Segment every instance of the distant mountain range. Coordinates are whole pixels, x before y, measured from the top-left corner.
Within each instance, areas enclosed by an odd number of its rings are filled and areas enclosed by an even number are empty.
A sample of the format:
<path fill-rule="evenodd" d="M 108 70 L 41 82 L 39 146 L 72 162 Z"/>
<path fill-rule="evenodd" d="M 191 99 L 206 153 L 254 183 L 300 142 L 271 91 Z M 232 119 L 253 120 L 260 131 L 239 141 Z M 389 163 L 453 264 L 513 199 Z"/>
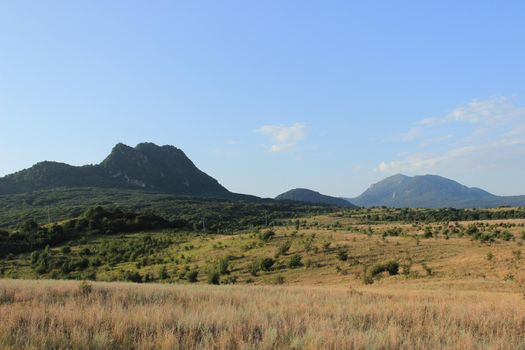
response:
<path fill-rule="evenodd" d="M 221 198 L 244 198 L 244 196 L 231 193 L 216 180 L 197 168 L 181 149 L 171 146 L 158 146 L 152 143 L 140 143 L 135 148 L 119 143 L 113 149 L 107 158 L 97 165 L 73 166 L 62 163 L 46 161 L 38 163 L 32 167 L 4 177 L 0 179 L 0 194 L 8 194 L 23 193 L 56 188 L 76 188 L 80 187 L 113 188 L 138 189 L 185 196 L 205 196 Z"/>
<path fill-rule="evenodd" d="M 471 188 L 449 179 L 440 176 L 432 175 L 427 175 L 410 177 L 400 174 L 398 174 L 387 178 L 371 186 L 366 191 L 356 198 L 347 198 L 347 200 L 356 205 L 366 207 L 376 206 L 422 208 L 485 208 L 503 206 L 525 206 L 525 196 L 497 196 L 478 188 Z"/>
<path fill-rule="evenodd" d="M 305 202 L 319 204 L 324 204 L 337 206 L 344 207 L 356 207 L 346 200 L 341 198 L 333 197 L 321 194 L 317 192 L 307 189 L 298 188 L 291 190 L 279 195 L 274 199 L 279 200 L 285 200 Z"/>
<path fill-rule="evenodd" d="M 0 195 L 31 193 L 44 190 L 79 188 L 130 189 L 190 197 L 204 197 L 239 200 L 262 200 L 258 197 L 231 193 L 215 179 L 198 169 L 183 151 L 173 146 L 159 146 L 152 143 L 140 143 L 135 148 L 119 143 L 101 163 L 96 165 L 74 166 L 62 163 L 48 161 L 40 162 L 29 168 L 0 178 Z M 423 208 L 483 208 L 503 206 L 525 206 L 525 196 L 497 196 L 478 188 L 470 188 L 449 179 L 434 175 L 415 176 L 411 177 L 399 174 L 387 178 L 373 185 L 356 198 L 340 198 L 328 196 L 306 189 L 295 189 L 279 195 L 275 199 L 348 207 L 357 206 L 368 207 L 375 206 Z"/>

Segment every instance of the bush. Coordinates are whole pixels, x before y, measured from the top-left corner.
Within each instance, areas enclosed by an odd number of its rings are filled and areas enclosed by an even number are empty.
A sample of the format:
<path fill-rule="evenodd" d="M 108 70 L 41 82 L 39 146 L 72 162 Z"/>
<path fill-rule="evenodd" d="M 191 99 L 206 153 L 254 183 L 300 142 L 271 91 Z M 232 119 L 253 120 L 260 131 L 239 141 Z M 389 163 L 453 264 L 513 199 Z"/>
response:
<path fill-rule="evenodd" d="M 198 271 L 196 270 L 191 270 L 193 271 L 188 271 L 185 276 L 189 283 L 194 283 L 198 281 Z"/>
<path fill-rule="evenodd" d="M 493 251 L 489 251 L 486 256 L 486 258 L 488 261 L 492 261 L 494 256 L 492 252 Z"/>
<path fill-rule="evenodd" d="M 271 271 L 272 268 L 275 262 L 275 260 L 271 258 L 262 258 L 260 262 L 260 268 L 264 271 Z"/>
<path fill-rule="evenodd" d="M 229 276 L 226 280 L 226 284 L 236 284 L 237 282 L 237 277 L 235 276 Z"/>
<path fill-rule="evenodd" d="M 272 230 L 267 230 L 264 232 L 259 234 L 259 237 L 262 241 L 267 242 L 271 240 L 275 235 L 275 232 Z"/>
<path fill-rule="evenodd" d="M 132 271 L 134 272 L 129 271 L 125 271 L 124 274 L 124 280 L 136 283 L 141 283 L 142 281 L 142 277 L 138 271 Z"/>
<path fill-rule="evenodd" d="M 342 261 L 347 261 L 348 259 L 348 250 L 345 248 L 343 247 L 339 247 L 337 251 L 337 258 Z"/>
<path fill-rule="evenodd" d="M 362 279 L 363 283 L 366 285 L 373 284 L 374 280 L 372 275 L 369 273 L 368 268 L 366 265 L 363 270 Z"/>
<path fill-rule="evenodd" d="M 220 259 L 218 263 L 217 269 L 219 273 L 219 274 L 224 275 L 229 273 L 229 257 L 225 257 L 221 259 Z"/>
<path fill-rule="evenodd" d="M 422 266 L 423 268 L 426 272 L 428 276 L 431 276 L 432 274 L 432 269 L 425 264 L 427 263 L 422 263 Z"/>
<path fill-rule="evenodd" d="M 215 285 L 219 285 L 220 283 L 220 276 L 219 272 L 215 270 L 212 270 L 208 272 L 208 284 Z"/>
<path fill-rule="evenodd" d="M 92 287 L 86 280 L 82 280 L 78 287 L 79 294 L 86 297 L 90 295 L 92 291 Z"/>
<path fill-rule="evenodd" d="M 288 267 L 292 268 L 296 268 L 302 266 L 302 256 L 299 254 L 294 254 L 294 255 L 290 257 L 290 259 L 288 263 Z"/>
<path fill-rule="evenodd" d="M 275 276 L 274 280 L 274 284 L 279 285 L 281 285 L 285 283 L 285 279 L 282 275 L 278 275 L 276 276 Z"/>
<path fill-rule="evenodd" d="M 391 276 L 396 275 L 399 273 L 399 262 L 395 261 L 391 261 L 386 264 L 386 270 Z"/>
<path fill-rule="evenodd" d="M 160 280 L 164 280 L 168 278 L 169 278 L 169 276 L 167 270 L 165 266 L 162 266 L 159 270 L 159 278 Z"/>
<path fill-rule="evenodd" d="M 292 244 L 291 241 L 287 241 L 280 245 L 278 249 L 278 254 L 277 252 L 276 256 L 285 255 L 286 255 L 291 247 Z"/>
<path fill-rule="evenodd" d="M 249 267 L 249 271 L 252 276 L 257 276 L 257 274 L 261 269 L 260 262 L 257 260 L 253 260 Z"/>
<path fill-rule="evenodd" d="M 371 276 L 374 277 L 380 274 L 380 273 L 387 272 L 390 276 L 397 275 L 399 271 L 399 262 L 395 261 L 390 261 L 386 263 L 374 265 L 370 271 Z"/>

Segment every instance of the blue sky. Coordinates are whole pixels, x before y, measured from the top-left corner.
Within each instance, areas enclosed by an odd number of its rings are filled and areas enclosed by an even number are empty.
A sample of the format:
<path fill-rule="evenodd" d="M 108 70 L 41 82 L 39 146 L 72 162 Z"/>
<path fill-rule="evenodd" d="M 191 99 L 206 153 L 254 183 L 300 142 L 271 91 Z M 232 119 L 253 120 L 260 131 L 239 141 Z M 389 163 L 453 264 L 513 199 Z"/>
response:
<path fill-rule="evenodd" d="M 293 187 L 306 187 L 333 195 L 353 197 L 384 177 L 399 172 L 410 175 L 431 173 L 442 175 L 499 194 L 525 194 L 525 50 L 524 1 L 321 1 L 4 1 L 0 3 L 0 176 L 25 168 L 41 160 L 55 160 L 77 165 L 100 162 L 118 141 L 133 145 L 145 141 L 178 146 L 201 168 L 233 191 L 271 197 Z"/>

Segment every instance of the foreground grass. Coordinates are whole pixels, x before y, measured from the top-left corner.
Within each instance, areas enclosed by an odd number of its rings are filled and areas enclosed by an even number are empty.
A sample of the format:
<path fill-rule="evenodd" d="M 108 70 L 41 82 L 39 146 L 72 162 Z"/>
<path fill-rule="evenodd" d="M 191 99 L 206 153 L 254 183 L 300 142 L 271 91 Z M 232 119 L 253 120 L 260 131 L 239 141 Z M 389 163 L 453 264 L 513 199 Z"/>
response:
<path fill-rule="evenodd" d="M 483 280 L 411 282 L 362 286 L 355 289 L 344 286 L 328 287 L 284 286 L 265 286 L 141 285 L 118 283 L 91 283 L 90 287 L 80 288 L 79 282 L 67 281 L 44 281 L 0 280 L 0 348 L 15 349 L 69 348 L 80 349 L 280 349 L 297 348 L 312 349 L 383 348 L 428 349 L 445 348 L 462 349 L 479 348 L 516 349 L 525 348 L 525 300 L 513 284 Z"/>

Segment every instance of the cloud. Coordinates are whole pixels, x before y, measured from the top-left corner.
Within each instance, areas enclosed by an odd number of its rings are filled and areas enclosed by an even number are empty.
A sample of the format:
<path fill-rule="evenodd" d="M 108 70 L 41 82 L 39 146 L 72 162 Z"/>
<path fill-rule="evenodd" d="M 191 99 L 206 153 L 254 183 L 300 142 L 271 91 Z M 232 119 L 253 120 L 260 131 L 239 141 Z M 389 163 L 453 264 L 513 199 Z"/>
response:
<path fill-rule="evenodd" d="M 306 134 L 306 126 L 301 123 L 295 123 L 291 126 L 275 125 L 265 125 L 256 130 L 257 132 L 270 138 L 271 144 L 268 148 L 270 152 L 281 152 L 289 150 L 295 147 L 301 140 L 305 138 Z"/>
<path fill-rule="evenodd" d="M 473 100 L 452 110 L 442 117 L 422 119 L 415 123 L 417 127 L 409 129 L 404 138 L 396 137 L 401 141 L 412 141 L 423 138 L 418 147 L 439 146 L 438 150 L 422 152 L 419 150 L 407 152 L 393 160 L 380 162 L 375 170 L 387 173 L 437 171 L 442 169 L 478 167 L 480 166 L 497 168 L 503 160 L 501 155 L 505 155 L 505 161 L 513 160 L 521 163 L 525 149 L 525 107 L 517 106 L 510 97 L 492 97 L 485 100 Z M 445 130 L 447 134 L 443 135 Z"/>
<path fill-rule="evenodd" d="M 392 139 L 392 140 L 405 141 L 411 141 L 420 138 L 422 135 L 422 129 L 419 127 L 414 127 L 416 128 L 412 128 L 405 133 L 404 133 L 393 138 Z"/>
<path fill-rule="evenodd" d="M 450 123 L 459 122 L 464 122 L 468 123 L 495 126 L 500 126 L 508 123 L 525 116 L 525 107 L 518 107 L 513 103 L 511 98 L 504 96 L 492 97 L 485 100 L 473 100 L 462 106 L 456 108 L 449 112 L 446 116 L 438 118 L 426 118 L 419 121 L 415 124 L 423 126 L 433 126 Z"/>

